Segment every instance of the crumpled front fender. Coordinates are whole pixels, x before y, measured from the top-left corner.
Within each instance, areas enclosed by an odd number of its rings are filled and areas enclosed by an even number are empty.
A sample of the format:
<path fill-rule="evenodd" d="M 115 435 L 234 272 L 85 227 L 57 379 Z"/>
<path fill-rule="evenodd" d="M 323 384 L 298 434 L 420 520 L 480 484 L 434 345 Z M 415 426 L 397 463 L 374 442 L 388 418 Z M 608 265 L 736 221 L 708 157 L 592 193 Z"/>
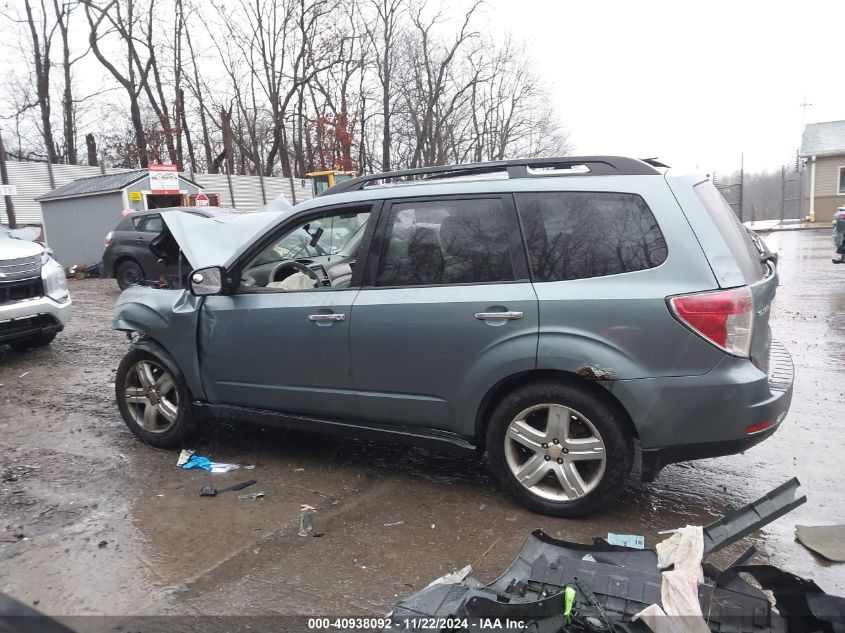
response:
<path fill-rule="evenodd" d="M 197 297 L 184 290 L 170 290 L 141 287 L 131 287 L 120 294 L 114 309 L 112 326 L 115 330 L 141 333 L 157 342 L 171 355 L 178 366 L 194 399 L 204 400 L 205 396 L 200 376 L 197 349 L 197 327 L 199 310 L 202 301 L 202 297 Z"/>

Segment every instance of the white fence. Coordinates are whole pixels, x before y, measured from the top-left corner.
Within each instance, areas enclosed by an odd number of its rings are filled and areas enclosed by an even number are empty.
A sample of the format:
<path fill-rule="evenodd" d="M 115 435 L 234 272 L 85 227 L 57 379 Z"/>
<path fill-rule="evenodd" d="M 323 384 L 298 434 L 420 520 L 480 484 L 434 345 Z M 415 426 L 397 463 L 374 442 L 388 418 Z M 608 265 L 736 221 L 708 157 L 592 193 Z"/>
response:
<path fill-rule="evenodd" d="M 18 224 L 42 225 L 41 207 L 35 199 L 56 188 L 79 178 L 112 173 L 131 171 L 124 168 L 107 168 L 57 164 L 52 166 L 55 187 L 51 187 L 48 164 L 39 162 L 7 161 L 9 184 L 16 187 L 17 195 L 12 198 Z M 276 177 L 241 176 L 231 175 L 231 195 L 227 176 L 223 174 L 191 174 L 183 171 L 183 175 L 203 187 L 206 193 L 217 193 L 220 197 L 221 206 L 233 206 L 245 210 L 254 209 L 264 204 L 261 185 L 263 181 L 265 195 L 268 202 L 282 193 L 291 203 L 304 201 L 312 197 L 311 181 L 303 179 L 294 179 L 292 188 L 289 180 Z M 0 223 L 8 223 L 4 198 L 0 195 Z"/>

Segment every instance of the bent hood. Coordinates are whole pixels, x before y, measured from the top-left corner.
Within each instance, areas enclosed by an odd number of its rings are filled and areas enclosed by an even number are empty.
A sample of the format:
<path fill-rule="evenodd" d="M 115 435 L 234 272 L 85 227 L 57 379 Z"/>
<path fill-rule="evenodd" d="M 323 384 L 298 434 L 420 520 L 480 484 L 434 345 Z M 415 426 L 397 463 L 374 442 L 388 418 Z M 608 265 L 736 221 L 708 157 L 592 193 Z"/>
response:
<path fill-rule="evenodd" d="M 262 212 L 243 214 L 225 214 L 209 218 L 181 211 L 169 211 L 160 213 L 165 225 L 164 231 L 150 242 L 150 250 L 158 257 L 168 262 L 176 261 L 180 249 L 193 269 L 215 266 L 227 267 L 258 236 L 290 214 L 290 209 L 283 212 Z"/>

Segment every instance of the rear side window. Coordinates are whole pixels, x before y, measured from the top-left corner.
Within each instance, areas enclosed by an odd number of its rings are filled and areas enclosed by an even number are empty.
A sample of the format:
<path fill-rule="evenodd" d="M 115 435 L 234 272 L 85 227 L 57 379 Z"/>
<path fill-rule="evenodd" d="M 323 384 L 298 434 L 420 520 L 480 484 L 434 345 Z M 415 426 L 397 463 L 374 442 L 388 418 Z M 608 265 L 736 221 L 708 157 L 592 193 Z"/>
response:
<path fill-rule="evenodd" d="M 760 258 L 761 254 L 754 242 L 749 232 L 742 224 L 730 206 L 709 179 L 695 186 L 694 191 L 716 226 L 721 236 L 734 257 L 746 281 L 750 283 L 758 280 L 766 274 L 767 268 Z"/>
<path fill-rule="evenodd" d="M 597 277 L 642 270 L 658 266 L 666 259 L 667 251 L 665 240 L 651 211 L 641 197 L 636 194 L 588 192 L 544 192 L 516 194 L 517 205 L 523 228 L 532 272 L 535 281 L 558 281 Z"/>
<path fill-rule="evenodd" d="M 380 258 L 375 282 L 377 286 L 431 285 L 500 282 L 517 280 L 515 261 L 522 255 L 517 221 L 512 207 L 504 204 L 500 198 L 488 199 L 451 200 L 396 203 L 392 205 L 388 218 L 383 249 Z"/>
<path fill-rule="evenodd" d="M 135 225 L 137 230 L 143 232 L 160 233 L 163 229 L 163 221 L 160 215 L 152 215 L 148 216 L 142 217 L 137 220 Z"/>

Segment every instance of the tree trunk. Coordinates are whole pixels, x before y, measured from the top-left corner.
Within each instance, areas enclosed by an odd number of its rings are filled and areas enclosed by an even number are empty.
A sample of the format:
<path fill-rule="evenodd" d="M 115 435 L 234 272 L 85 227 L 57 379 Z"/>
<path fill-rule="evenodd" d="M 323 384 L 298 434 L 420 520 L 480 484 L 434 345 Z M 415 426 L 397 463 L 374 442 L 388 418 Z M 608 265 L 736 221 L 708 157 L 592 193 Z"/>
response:
<path fill-rule="evenodd" d="M 36 96 L 40 112 L 42 129 L 42 135 L 49 162 L 53 163 L 57 162 L 52 131 L 50 99 L 50 81 L 49 77 L 50 63 L 50 39 L 45 35 L 45 40 L 42 44 L 39 39 L 34 18 L 29 0 L 25 0 L 25 7 L 33 48 Z M 46 21 L 46 14 L 42 17 Z"/>
<path fill-rule="evenodd" d="M 141 168 L 148 168 L 148 161 L 147 142 L 140 110 L 138 102 L 138 95 L 135 95 L 130 101 L 130 111 L 132 124 L 133 126 L 139 163 Z"/>
<path fill-rule="evenodd" d="M 1 133 L 0 136 L 0 184 L 7 185 L 9 184 L 6 162 L 6 156 Z M 11 228 L 17 228 L 17 225 L 14 207 L 11 196 L 5 196 L 5 205 L 9 226 Z"/>
<path fill-rule="evenodd" d="M 85 136 L 87 150 L 87 154 L 88 164 L 91 166 L 98 166 L 97 150 L 95 138 L 92 132 Z"/>
<path fill-rule="evenodd" d="M 73 96 L 71 84 L 71 72 L 69 56 L 69 49 L 65 46 L 65 55 L 63 63 L 64 77 L 63 109 L 64 129 L 65 141 L 68 163 L 73 165 L 77 164 L 77 151 L 75 141 L 75 126 L 73 106 Z"/>
<path fill-rule="evenodd" d="M 390 85 L 391 79 L 390 74 L 387 42 L 385 42 L 385 55 L 384 59 L 385 71 L 385 75 L 383 83 L 382 103 L 383 113 L 383 132 L 382 147 L 382 171 L 390 171 L 391 167 L 391 140 Z"/>
<path fill-rule="evenodd" d="M 192 168 L 192 171 L 197 172 L 198 169 L 194 147 L 189 128 L 187 122 L 184 104 L 185 103 L 184 96 L 184 90 L 180 89 L 179 102 L 180 100 L 181 125 L 185 135 L 185 140 Z"/>
<path fill-rule="evenodd" d="M 68 25 L 70 17 L 69 5 L 59 6 L 59 0 L 54 0 L 53 4 L 62 44 L 63 94 L 62 104 L 63 116 L 63 122 L 67 162 L 75 165 L 78 161 L 76 141 L 76 127 L 75 123 L 71 69 L 72 63 L 70 56 Z"/>

